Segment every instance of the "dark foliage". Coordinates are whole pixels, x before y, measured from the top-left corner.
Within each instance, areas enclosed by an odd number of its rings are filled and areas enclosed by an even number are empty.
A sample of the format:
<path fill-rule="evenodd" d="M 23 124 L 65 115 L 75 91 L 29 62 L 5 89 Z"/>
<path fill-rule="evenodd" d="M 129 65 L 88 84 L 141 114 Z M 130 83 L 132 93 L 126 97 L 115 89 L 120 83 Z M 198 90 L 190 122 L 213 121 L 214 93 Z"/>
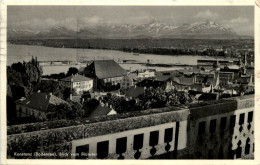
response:
<path fill-rule="evenodd" d="M 100 103 L 98 100 L 94 99 L 89 99 L 91 100 L 85 100 L 84 104 L 83 102 L 84 116 L 87 117 L 95 110 L 95 109 Z"/>
<path fill-rule="evenodd" d="M 77 74 L 79 71 L 78 69 L 74 67 L 70 67 L 68 71 L 67 72 L 66 76 L 69 76 Z"/>
<path fill-rule="evenodd" d="M 55 74 L 53 74 L 42 76 L 42 78 L 57 79 L 61 79 L 66 77 L 65 73 L 61 72 L 63 73 Z"/>
<path fill-rule="evenodd" d="M 64 92 L 65 88 L 62 86 L 60 86 L 58 82 L 53 80 L 44 80 L 42 81 L 35 86 L 35 91 L 38 91 L 39 90 L 44 93 L 51 93 L 56 96 L 60 98 L 64 99 Z"/>
<path fill-rule="evenodd" d="M 63 91 L 63 99 L 65 100 L 69 99 L 70 95 L 75 95 L 75 89 L 67 88 L 66 87 Z"/>

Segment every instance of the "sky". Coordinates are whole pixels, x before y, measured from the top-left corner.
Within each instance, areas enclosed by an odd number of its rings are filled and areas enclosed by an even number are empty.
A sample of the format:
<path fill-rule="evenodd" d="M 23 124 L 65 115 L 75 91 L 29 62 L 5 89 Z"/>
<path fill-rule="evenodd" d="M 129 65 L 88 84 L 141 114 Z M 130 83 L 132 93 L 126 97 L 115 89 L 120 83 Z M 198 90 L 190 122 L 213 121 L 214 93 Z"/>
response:
<path fill-rule="evenodd" d="M 129 24 L 138 25 L 148 23 L 154 19 L 159 21 L 162 23 L 176 26 L 180 26 L 185 23 L 191 23 L 204 22 L 207 20 L 215 21 L 221 25 L 228 28 L 233 28 L 239 35 L 254 35 L 254 6 L 177 6 L 8 6 L 7 11 L 7 22 L 8 28 L 19 30 L 20 29 L 27 30 L 40 31 L 54 27 L 64 26 L 72 30 L 76 30 L 80 27 L 89 26 L 95 27 L 101 25 L 118 25 Z"/>

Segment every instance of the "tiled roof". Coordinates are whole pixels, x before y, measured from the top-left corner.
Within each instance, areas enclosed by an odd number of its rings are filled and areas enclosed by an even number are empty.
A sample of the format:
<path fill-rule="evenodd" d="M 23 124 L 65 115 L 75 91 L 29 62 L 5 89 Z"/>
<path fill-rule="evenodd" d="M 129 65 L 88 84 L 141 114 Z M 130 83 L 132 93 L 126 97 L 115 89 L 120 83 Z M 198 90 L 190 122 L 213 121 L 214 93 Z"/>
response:
<path fill-rule="evenodd" d="M 89 81 L 93 79 L 80 75 L 78 73 L 77 75 L 73 75 L 62 79 L 59 81 L 69 81 L 72 82 L 70 81 L 75 82 Z"/>
<path fill-rule="evenodd" d="M 192 77 L 173 77 L 175 78 L 171 79 L 179 84 L 184 85 L 193 85 L 194 83 L 194 78 Z"/>
<path fill-rule="evenodd" d="M 159 81 L 167 81 L 172 77 L 170 76 L 156 76 L 156 80 Z"/>
<path fill-rule="evenodd" d="M 103 105 L 103 107 L 100 103 L 90 115 L 89 118 L 93 118 L 99 116 L 104 116 L 108 114 L 112 109 L 112 108 L 107 107 L 109 106 Z"/>
<path fill-rule="evenodd" d="M 134 87 L 132 87 L 127 91 L 126 96 L 129 97 L 135 98 L 144 93 L 145 89 L 144 87 L 132 86 Z"/>
<path fill-rule="evenodd" d="M 117 77 L 125 76 L 126 75 L 126 71 L 118 64 L 113 60 L 96 60 L 98 61 L 94 61 L 95 72 L 96 76 L 100 79 L 108 78 Z"/>
<path fill-rule="evenodd" d="M 21 99 L 17 101 L 17 103 L 22 104 L 28 107 L 39 110 L 40 111 L 46 112 L 48 108 L 49 105 L 58 105 L 62 103 L 64 103 L 66 104 L 67 102 L 53 95 L 44 93 L 35 93 L 31 95 L 24 99 Z"/>

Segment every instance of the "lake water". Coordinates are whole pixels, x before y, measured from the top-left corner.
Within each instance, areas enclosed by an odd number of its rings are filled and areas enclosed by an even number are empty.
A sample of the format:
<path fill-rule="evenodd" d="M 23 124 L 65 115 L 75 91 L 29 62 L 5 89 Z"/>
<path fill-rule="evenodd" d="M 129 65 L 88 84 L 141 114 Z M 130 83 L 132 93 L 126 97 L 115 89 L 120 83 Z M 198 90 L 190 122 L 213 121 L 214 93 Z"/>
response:
<path fill-rule="evenodd" d="M 176 56 L 159 55 L 149 54 L 141 54 L 138 56 L 134 55 L 131 53 L 119 51 L 110 50 L 88 49 L 59 48 L 46 47 L 42 46 L 26 45 L 19 45 L 7 44 L 7 65 L 11 65 L 12 63 L 25 61 L 29 61 L 32 56 L 37 57 L 38 61 L 51 61 L 60 60 L 58 61 L 66 60 L 75 61 L 78 59 L 91 60 L 114 59 L 115 61 L 130 60 L 137 60 L 135 61 L 146 63 L 149 58 L 150 63 L 173 64 L 179 64 L 196 65 L 198 59 L 211 59 L 200 56 L 184 56 L 186 55 Z M 69 67 L 69 65 L 67 69 L 65 66 L 58 66 L 55 68 L 44 68 L 44 74 L 50 74 L 53 72 L 63 71 L 66 72 Z M 126 69 L 144 69 L 148 67 L 138 64 L 122 64 L 121 66 Z M 159 70 L 171 70 L 180 69 L 180 67 L 150 67 L 148 68 Z"/>

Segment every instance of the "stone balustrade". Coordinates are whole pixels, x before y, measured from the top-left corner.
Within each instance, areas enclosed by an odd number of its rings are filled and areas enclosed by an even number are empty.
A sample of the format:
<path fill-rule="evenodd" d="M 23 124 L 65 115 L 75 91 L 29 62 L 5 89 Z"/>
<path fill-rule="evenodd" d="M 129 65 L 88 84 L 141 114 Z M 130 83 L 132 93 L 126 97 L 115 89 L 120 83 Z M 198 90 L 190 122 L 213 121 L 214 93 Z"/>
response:
<path fill-rule="evenodd" d="M 8 158 L 17 158 L 12 152 L 52 152 L 57 153 L 52 157 L 48 158 L 63 159 L 140 159 L 155 158 L 174 159 L 178 158 L 183 159 L 231 159 L 254 158 L 254 98 L 242 98 L 201 106 L 192 106 L 189 108 L 182 108 L 158 112 L 153 114 L 148 114 L 119 119 L 68 127 L 17 134 L 8 135 L 7 142 L 7 154 Z M 41 157 L 30 156 L 22 158 L 45 158 L 47 157 Z M 58 153 L 69 153 L 62 155 Z"/>

